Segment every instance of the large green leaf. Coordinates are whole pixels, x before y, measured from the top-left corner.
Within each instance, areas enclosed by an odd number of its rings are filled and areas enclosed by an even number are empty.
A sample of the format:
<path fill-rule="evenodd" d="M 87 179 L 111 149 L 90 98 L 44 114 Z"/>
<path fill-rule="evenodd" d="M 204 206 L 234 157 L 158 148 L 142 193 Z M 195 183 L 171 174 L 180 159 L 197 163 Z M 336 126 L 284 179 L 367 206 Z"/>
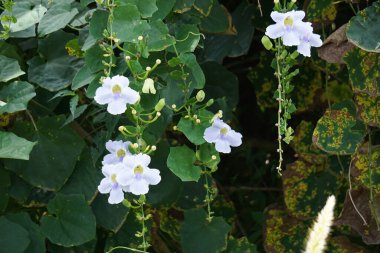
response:
<path fill-rule="evenodd" d="M 184 65 L 186 66 L 185 69 L 189 74 L 189 79 L 186 81 L 190 83 L 190 87 L 193 88 L 197 89 L 201 89 L 204 87 L 205 83 L 205 77 L 203 72 L 194 54 L 190 53 L 182 53 L 184 54 L 180 54 L 179 58 Z"/>
<path fill-rule="evenodd" d="M 19 253 L 24 252 L 27 248 L 31 241 L 30 240 L 28 231 L 18 224 L 10 221 L 4 217 L 0 217 L 0 235 L 1 233 L 0 242 L 0 252 L 15 253 Z"/>
<path fill-rule="evenodd" d="M 7 208 L 9 199 L 9 191 L 11 184 L 10 176 L 8 172 L 5 170 L 1 168 L 0 169 L 0 213 L 1 213 Z"/>
<path fill-rule="evenodd" d="M 191 24 L 186 24 L 176 23 L 171 26 L 171 30 L 174 32 L 174 36 L 176 39 L 175 49 L 171 47 L 170 46 L 169 51 L 173 52 L 177 51 L 179 53 L 190 52 L 194 52 L 200 40 L 200 33 L 198 28 L 197 25 Z"/>
<path fill-rule="evenodd" d="M 146 0 L 142 1 L 138 0 L 121 0 L 117 1 L 119 2 L 121 6 L 126 5 L 133 5 L 137 7 L 140 14 L 142 18 L 147 18 L 152 17 L 152 16 L 158 9 L 156 5 L 156 1 L 158 0 Z"/>
<path fill-rule="evenodd" d="M 203 137 L 205 129 L 211 125 L 208 119 L 213 117 L 213 115 L 210 111 L 203 110 L 198 113 L 197 117 L 201 120 L 201 123 L 196 123 L 196 120 L 193 118 L 181 118 L 177 126 L 179 131 L 183 132 L 184 134 L 193 144 L 198 145 L 205 143 L 205 141 Z"/>
<path fill-rule="evenodd" d="M 348 154 L 353 154 L 364 138 L 364 128 L 356 119 L 356 108 L 352 101 L 349 100 L 335 105 L 331 110 L 328 108 L 323 117 L 319 119 L 313 134 L 313 142 L 322 150 L 331 154 L 339 154 L 343 155 Z"/>
<path fill-rule="evenodd" d="M 72 173 L 78 158 L 81 153 L 84 146 L 84 141 L 69 127 L 61 127 L 64 122 L 64 116 L 57 116 L 59 117 L 41 118 L 36 123 L 37 131 L 30 122 L 18 122 L 13 130 L 19 135 L 38 142 L 31 153 L 30 158 L 28 162 L 20 161 L 6 161 L 5 167 L 14 172 L 31 184 L 37 187 L 52 190 L 58 190 L 63 186 Z"/>
<path fill-rule="evenodd" d="M 194 163 L 196 160 L 195 153 L 191 149 L 186 146 L 182 146 L 180 147 L 171 147 L 169 155 L 167 161 L 167 165 L 170 170 L 183 181 L 198 181 L 201 175 L 201 169 L 199 166 L 195 166 Z"/>
<path fill-rule="evenodd" d="M 92 209 L 94 213 L 96 218 L 97 224 L 106 229 L 116 233 L 119 231 L 123 224 L 126 220 L 129 213 L 129 209 L 123 205 L 110 205 L 108 202 L 108 195 L 98 194 L 93 203 L 92 204 Z"/>
<path fill-rule="evenodd" d="M 157 20 L 149 23 L 150 27 L 149 31 L 147 33 L 147 40 L 148 50 L 151 51 L 161 51 L 174 44 L 175 43 L 175 39 L 171 36 L 169 34 L 169 30 L 167 26 L 164 22 L 160 20 Z"/>
<path fill-rule="evenodd" d="M 379 31 L 380 23 L 380 2 L 376 1 L 372 5 L 361 11 L 357 13 L 357 15 L 352 18 L 348 24 L 346 33 L 348 40 L 357 46 L 364 50 L 372 52 L 380 53 L 380 35 Z"/>
<path fill-rule="evenodd" d="M 38 26 L 38 32 L 39 36 L 44 36 L 48 34 L 56 31 L 60 29 L 65 27 L 78 13 L 78 11 L 76 8 L 72 8 L 70 3 L 66 2 L 61 2 L 63 3 L 54 4 L 46 13 L 40 21 L 39 25 Z"/>
<path fill-rule="evenodd" d="M 220 5 L 218 1 L 214 1 L 213 5 L 210 12 L 208 16 L 203 17 L 201 21 L 200 27 L 202 31 L 214 33 L 221 33 L 227 31 L 229 28 L 229 23 L 230 15 L 227 9 Z"/>
<path fill-rule="evenodd" d="M 354 92 L 364 92 L 373 96 L 380 96 L 380 71 L 379 67 L 380 61 L 380 54 L 373 53 L 367 52 L 357 48 L 355 48 L 347 53 L 343 60 L 346 62 L 349 74 L 350 79 Z"/>
<path fill-rule="evenodd" d="M 156 20 L 158 19 L 162 20 L 170 13 L 176 2 L 176 0 L 157 0 L 156 4 L 158 9 L 153 15 L 152 18 L 152 20 Z"/>
<path fill-rule="evenodd" d="M 70 85 L 75 74 L 82 64 L 81 59 L 69 56 L 65 49 L 66 43 L 76 37 L 72 34 L 66 33 L 62 31 L 58 31 L 51 34 L 45 38 L 40 40 L 38 49 L 40 56 L 36 56 L 28 61 L 29 68 L 28 71 L 28 77 L 29 81 L 35 83 L 44 88 L 50 91 L 57 91 Z"/>
<path fill-rule="evenodd" d="M 191 253 L 195 252 L 200 253 L 215 253 L 220 252 L 226 247 L 227 243 L 227 236 L 229 231 L 231 227 L 226 223 L 222 217 L 213 217 L 211 222 L 206 220 L 207 215 L 204 209 L 193 209 L 185 211 L 185 218 L 184 222 L 181 227 L 181 243 L 184 253 Z"/>
<path fill-rule="evenodd" d="M 119 6 L 114 9 L 114 19 L 112 25 L 112 29 L 116 34 L 117 38 L 124 42 L 128 42 L 137 41 L 138 37 L 145 34 L 145 32 L 149 30 L 149 26 L 146 20 L 142 20 L 140 16 L 140 12 L 136 6 L 131 4 L 127 4 L 123 6 Z"/>
<path fill-rule="evenodd" d="M 30 243 L 24 252 L 24 253 L 28 253 L 45 252 L 45 238 L 42 234 L 38 225 L 33 222 L 27 213 L 23 212 L 19 213 L 14 213 L 6 215 L 6 218 L 12 222 L 16 223 L 21 226 L 26 230 L 28 231 L 29 235 Z"/>
<path fill-rule="evenodd" d="M 92 17 L 90 21 L 90 25 L 89 32 L 93 37 L 95 39 L 99 39 L 103 38 L 103 33 L 106 28 L 107 28 L 108 16 L 108 12 L 102 10 L 98 10 L 94 12 Z"/>
<path fill-rule="evenodd" d="M 28 102 L 34 97 L 36 96 L 33 85 L 32 85 L 27 82 L 20 81 L 16 81 L 4 87 L 0 91 L 0 100 L 7 104 L 0 106 L 0 114 L 5 113 L 13 113 L 19 111 L 26 110 Z"/>
<path fill-rule="evenodd" d="M 31 142 L 14 134 L 10 132 L 8 132 L 0 131 L 0 158 L 9 158 L 14 159 L 29 160 L 29 155 L 33 148 L 37 143 L 38 142 Z"/>
<path fill-rule="evenodd" d="M 96 222 L 95 217 L 82 195 L 64 195 L 58 194 L 55 198 L 50 201 L 47 208 L 48 210 L 48 214 L 43 216 L 41 220 L 41 229 L 44 235 L 53 243 L 67 247 L 80 245 L 95 238 L 96 232 Z"/>
<path fill-rule="evenodd" d="M 71 88 L 72 90 L 76 90 L 90 83 L 95 79 L 96 75 L 97 74 L 94 74 L 88 66 L 89 65 L 84 65 L 76 74 L 73 79 Z"/>
<path fill-rule="evenodd" d="M 40 4 L 34 4 L 33 1 L 27 0 L 17 0 L 19 1 L 14 1 L 14 5 L 12 9 L 12 13 L 5 11 L 2 15 L 12 15 L 16 17 L 17 21 L 16 23 L 10 23 L 11 32 L 19 32 L 31 27 L 34 29 L 34 25 L 40 21 L 47 9 L 39 3 Z M 34 36 L 34 30 L 33 35 Z"/>
<path fill-rule="evenodd" d="M 26 73 L 25 72 L 21 70 L 21 69 L 17 60 L 16 59 L 5 57 L 7 56 L 0 55 L 0 67 L 1 65 L 0 72 L 0 82 L 6 82 L 17 77 L 22 75 Z"/>
<path fill-rule="evenodd" d="M 100 165 L 94 162 L 92 158 L 90 148 L 85 147 L 76 165 L 73 173 L 65 184 L 59 192 L 65 194 L 81 194 L 85 196 L 86 201 L 91 202 L 93 201 L 97 193 L 97 188 L 102 178 L 102 174 L 100 169 Z"/>

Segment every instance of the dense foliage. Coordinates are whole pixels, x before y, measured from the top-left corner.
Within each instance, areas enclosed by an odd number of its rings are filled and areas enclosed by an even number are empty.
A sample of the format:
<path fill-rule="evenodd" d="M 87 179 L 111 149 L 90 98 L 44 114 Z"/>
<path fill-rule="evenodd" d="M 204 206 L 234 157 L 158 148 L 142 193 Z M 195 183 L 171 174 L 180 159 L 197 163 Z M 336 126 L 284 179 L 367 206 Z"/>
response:
<path fill-rule="evenodd" d="M 0 252 L 133 252 L 185 253 L 302 252 L 310 226 L 330 195 L 336 196 L 335 218 L 325 252 L 380 252 L 380 1 L 319 0 L 281 1 L 275 8 L 273 0 L 1 0 L 0 89 Z M 268 26 L 274 23 L 270 15 L 274 8 L 278 11 L 303 10 L 315 33 L 321 35 L 323 46 L 312 49 L 310 58 L 297 47 L 283 45 L 282 39 L 262 39 Z M 125 167 L 130 168 L 131 175 L 117 174 Z M 216 137 L 212 134 L 215 129 L 221 133 Z"/>

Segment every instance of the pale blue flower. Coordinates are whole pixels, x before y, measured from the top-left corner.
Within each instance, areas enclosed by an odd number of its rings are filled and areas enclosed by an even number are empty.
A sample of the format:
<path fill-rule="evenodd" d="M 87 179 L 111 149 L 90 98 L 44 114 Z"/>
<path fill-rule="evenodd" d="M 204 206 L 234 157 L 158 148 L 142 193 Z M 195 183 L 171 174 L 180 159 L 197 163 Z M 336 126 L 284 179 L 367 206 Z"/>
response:
<path fill-rule="evenodd" d="M 126 171 L 125 176 L 122 180 L 123 185 L 129 186 L 129 190 L 132 194 L 139 195 L 147 194 L 149 190 L 149 185 L 157 185 L 161 180 L 160 171 L 156 169 L 152 169 L 148 167 L 151 161 L 150 156 L 145 154 L 140 153 L 129 157 L 123 161 L 123 165 Z"/>
<path fill-rule="evenodd" d="M 129 87 L 129 81 L 127 77 L 117 75 L 111 78 L 108 77 L 103 80 L 102 86 L 97 89 L 96 93 L 94 98 L 97 103 L 103 105 L 108 103 L 107 110 L 110 114 L 116 115 L 121 114 L 125 112 L 128 104 L 134 104 L 139 100 L 140 96 L 138 92 L 134 90 Z"/>
<path fill-rule="evenodd" d="M 310 22 L 303 22 L 302 20 L 305 16 L 305 12 L 301 11 L 295 11 L 293 10 L 286 13 L 280 13 L 274 10 L 271 14 L 271 18 L 277 23 L 267 27 L 265 34 L 269 37 L 274 39 L 282 37 L 284 46 L 298 46 L 301 42 L 300 37 L 307 34 L 311 33 L 313 29 Z"/>
<path fill-rule="evenodd" d="M 300 37 L 300 43 L 297 47 L 297 51 L 301 54 L 307 57 L 310 57 L 311 55 L 311 47 L 318 47 L 322 46 L 323 43 L 321 39 L 320 40 L 320 35 L 318 35 L 313 33 L 309 33 Z"/>
<path fill-rule="evenodd" d="M 231 129 L 229 125 L 228 125 L 218 118 L 216 118 L 213 122 L 212 126 L 209 127 L 205 130 L 203 138 L 209 143 L 215 143 L 215 148 L 218 152 L 225 153 L 230 153 L 231 151 L 231 147 L 229 146 L 235 147 L 240 146 L 242 143 L 242 135 L 239 133 Z"/>
<path fill-rule="evenodd" d="M 129 192 L 129 187 L 121 182 L 125 176 L 126 170 L 121 162 L 117 164 L 108 164 L 103 166 L 102 172 L 105 177 L 101 181 L 98 187 L 99 192 L 103 194 L 110 194 L 108 200 L 109 204 L 116 204 L 121 203 L 124 199 L 124 192 Z"/>
<path fill-rule="evenodd" d="M 123 159 L 127 156 L 133 155 L 129 152 L 128 146 L 129 147 L 131 143 L 131 142 L 128 141 L 124 142 L 120 140 L 119 141 L 115 141 L 109 140 L 106 144 L 106 149 L 111 153 L 106 155 L 103 159 L 102 163 L 103 165 L 108 164 L 115 164 L 123 161 Z"/>

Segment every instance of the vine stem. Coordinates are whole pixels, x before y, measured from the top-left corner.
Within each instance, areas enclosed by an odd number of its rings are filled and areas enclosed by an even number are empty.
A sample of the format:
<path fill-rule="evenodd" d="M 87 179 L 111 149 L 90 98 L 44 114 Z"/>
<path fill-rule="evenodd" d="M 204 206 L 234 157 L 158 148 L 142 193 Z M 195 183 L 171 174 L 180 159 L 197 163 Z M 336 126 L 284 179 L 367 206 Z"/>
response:
<path fill-rule="evenodd" d="M 144 207 L 144 203 L 141 204 L 141 208 L 142 224 L 142 233 L 143 247 L 144 251 L 142 252 L 146 252 L 146 248 L 147 246 L 145 236 L 145 218 Z"/>
<path fill-rule="evenodd" d="M 146 253 L 146 251 L 142 251 L 137 249 L 132 248 L 123 246 L 116 246 L 118 247 L 114 247 L 112 248 L 108 251 L 105 253 L 110 253 L 114 251 L 114 250 L 121 249 L 128 250 L 134 252 Z"/>
<path fill-rule="evenodd" d="M 277 71 L 276 75 L 278 80 L 278 90 L 277 88 L 278 94 L 278 99 L 277 97 L 278 105 L 278 111 L 277 124 L 276 124 L 278 131 L 278 147 L 279 159 L 277 169 L 278 172 L 281 176 L 282 167 L 282 163 L 283 159 L 282 154 L 283 153 L 282 148 L 281 124 L 282 103 L 283 100 L 282 95 L 281 75 L 280 68 L 279 58 L 281 54 L 280 55 L 281 46 L 279 46 L 279 43 L 276 43 L 277 52 L 276 53 L 276 59 Z"/>
<path fill-rule="evenodd" d="M 375 205 L 374 204 L 373 182 L 372 179 L 373 174 L 372 167 L 372 146 L 371 129 L 369 129 L 368 132 L 368 150 L 367 154 L 368 164 L 368 169 L 370 188 L 369 187 L 370 193 L 370 201 L 369 201 L 371 212 L 373 215 L 374 216 L 377 227 L 377 230 L 380 231 L 379 219 L 378 219 Z"/>
<path fill-rule="evenodd" d="M 209 174 L 205 173 L 205 178 L 206 186 L 205 184 L 206 190 L 206 197 L 207 207 L 208 215 L 207 219 L 210 223 L 212 219 L 211 204 L 211 200 L 209 186 L 210 188 L 208 180 L 208 175 Z"/>

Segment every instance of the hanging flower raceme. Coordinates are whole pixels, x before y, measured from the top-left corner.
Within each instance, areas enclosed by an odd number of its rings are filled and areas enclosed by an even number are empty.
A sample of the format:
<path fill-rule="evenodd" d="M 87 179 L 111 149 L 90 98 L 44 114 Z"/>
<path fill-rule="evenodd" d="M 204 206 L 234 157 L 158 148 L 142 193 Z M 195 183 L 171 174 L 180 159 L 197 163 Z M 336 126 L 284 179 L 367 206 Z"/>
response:
<path fill-rule="evenodd" d="M 231 147 L 229 146 L 235 147 L 240 146 L 242 143 L 242 135 L 239 133 L 231 129 L 229 125 L 228 125 L 218 118 L 215 118 L 212 125 L 206 129 L 203 136 L 205 140 L 209 143 L 215 143 L 215 148 L 218 152 L 225 153 L 230 153 L 231 151 Z"/>
<path fill-rule="evenodd" d="M 102 172 L 105 177 L 101 181 L 98 187 L 99 192 L 103 194 L 110 194 L 108 200 L 109 204 L 116 204 L 121 203 L 124 199 L 124 192 L 129 192 L 129 186 L 125 184 L 126 180 L 126 170 L 122 163 L 116 164 L 108 164 L 103 166 Z"/>
<path fill-rule="evenodd" d="M 125 157 L 133 155 L 129 152 L 128 147 L 130 146 L 131 142 L 127 141 L 128 142 L 118 141 L 113 141 L 109 140 L 106 144 L 106 149 L 111 153 L 106 155 L 103 159 L 102 163 L 103 165 L 108 164 L 114 164 L 122 162 Z"/>
<path fill-rule="evenodd" d="M 125 112 L 127 108 L 127 104 L 133 104 L 137 102 L 140 98 L 139 93 L 129 87 L 129 81 L 127 77 L 117 75 L 111 78 L 108 77 L 103 80 L 102 86 L 97 89 L 96 93 L 94 98 L 97 103 L 103 105 L 108 103 L 107 110 L 110 114 L 116 115 L 121 114 Z"/>
<path fill-rule="evenodd" d="M 311 46 L 316 47 L 320 47 L 322 44 L 322 42 L 319 35 L 313 33 L 313 29 L 310 22 L 303 22 L 302 20 L 305 16 L 305 12 L 301 11 L 295 11 L 294 10 L 284 13 L 280 13 L 274 10 L 271 14 L 271 18 L 277 23 L 267 27 L 265 34 L 269 37 L 273 39 L 282 38 L 284 46 L 297 46 L 297 51 L 301 54 L 305 56 L 310 57 L 310 52 Z"/>
<path fill-rule="evenodd" d="M 124 184 L 129 186 L 129 191 L 133 194 L 138 195 L 142 195 L 148 193 L 149 189 L 149 185 L 157 185 L 161 180 L 160 171 L 156 169 L 152 169 L 148 167 L 151 161 L 150 156 L 145 154 L 140 153 L 127 158 L 123 163 L 126 171 Z"/>

